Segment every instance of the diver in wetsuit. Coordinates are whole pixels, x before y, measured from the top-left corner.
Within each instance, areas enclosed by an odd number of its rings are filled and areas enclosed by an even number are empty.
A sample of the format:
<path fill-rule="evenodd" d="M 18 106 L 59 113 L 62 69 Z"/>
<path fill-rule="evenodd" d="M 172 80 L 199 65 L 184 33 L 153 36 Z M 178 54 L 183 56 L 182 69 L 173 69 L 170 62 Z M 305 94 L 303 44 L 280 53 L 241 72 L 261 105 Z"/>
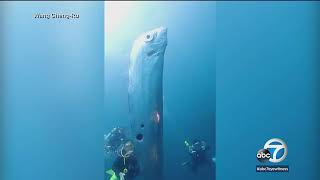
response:
<path fill-rule="evenodd" d="M 210 157 L 209 151 L 210 149 L 209 145 L 204 141 L 203 141 L 196 139 L 190 145 L 186 140 L 185 143 L 186 147 L 187 145 L 189 156 L 190 154 L 190 160 L 181 164 L 184 166 L 189 165 L 193 172 L 197 172 L 198 168 L 199 167 L 205 165 L 211 166 L 214 163 L 215 159 Z"/>
<path fill-rule="evenodd" d="M 104 139 L 105 143 L 104 147 L 105 151 L 106 154 L 111 153 L 116 153 L 117 150 L 120 145 L 124 143 L 127 139 L 125 133 L 124 134 L 124 129 L 119 127 L 116 127 L 112 129 L 111 132 L 106 135 L 104 135 Z"/>
<path fill-rule="evenodd" d="M 127 142 L 120 146 L 117 152 L 118 155 L 114 162 L 111 169 L 105 172 L 110 175 L 111 175 L 110 180 L 131 180 L 139 174 L 140 170 L 138 163 L 138 161 L 134 153 L 134 146 L 132 141 L 127 141 Z"/>

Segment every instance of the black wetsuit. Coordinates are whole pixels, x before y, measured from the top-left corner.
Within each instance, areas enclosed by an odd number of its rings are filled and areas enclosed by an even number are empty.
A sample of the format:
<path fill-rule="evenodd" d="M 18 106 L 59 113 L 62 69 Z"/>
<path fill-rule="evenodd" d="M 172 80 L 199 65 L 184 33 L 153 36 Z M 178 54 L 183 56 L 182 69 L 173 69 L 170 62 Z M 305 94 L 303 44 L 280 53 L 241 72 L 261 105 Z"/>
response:
<path fill-rule="evenodd" d="M 194 148 L 192 152 L 189 152 L 190 157 L 191 155 L 191 160 L 187 163 L 191 168 L 193 172 L 197 172 L 197 171 L 200 166 L 211 166 L 212 164 L 212 160 L 209 155 L 209 151 L 210 147 L 206 145 L 205 144 L 203 148 L 202 145 L 203 145 L 201 141 L 197 140 L 196 139 L 193 143 L 193 148 Z M 197 146 L 194 144 L 198 143 Z"/>
<path fill-rule="evenodd" d="M 125 180 L 131 180 L 139 174 L 140 170 L 137 159 L 136 158 L 134 155 L 131 156 L 125 159 L 125 165 L 124 162 L 124 158 L 122 157 L 117 157 L 117 158 L 113 164 L 112 168 L 116 174 L 118 176 L 120 172 L 124 172 L 124 169 L 127 169 L 127 173 L 125 175 Z"/>

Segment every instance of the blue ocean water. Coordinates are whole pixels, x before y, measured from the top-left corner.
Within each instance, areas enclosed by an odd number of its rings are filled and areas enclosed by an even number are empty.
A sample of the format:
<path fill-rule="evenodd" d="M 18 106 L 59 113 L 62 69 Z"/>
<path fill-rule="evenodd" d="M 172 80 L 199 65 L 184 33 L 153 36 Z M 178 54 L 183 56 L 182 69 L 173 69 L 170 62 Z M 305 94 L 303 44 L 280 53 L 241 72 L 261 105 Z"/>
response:
<path fill-rule="evenodd" d="M 3 102 L 1 132 L 4 141 L 1 145 L 1 155 L 5 159 L 0 163 L 3 164 L 0 180 L 19 180 L 23 179 L 34 180 L 74 180 L 103 179 L 103 134 L 104 130 L 103 107 L 103 95 L 104 74 L 103 61 L 104 55 L 103 2 L 0 2 L 2 16 L 1 28 L 4 33 L 4 38 L 0 40 L 3 50 L 1 62 L 2 77 L 1 86 L 1 98 Z M 33 17 L 35 13 L 61 13 L 63 12 L 75 12 L 81 15 L 80 20 L 49 20 L 41 19 L 37 20 Z"/>
<path fill-rule="evenodd" d="M 283 180 L 304 179 L 313 180 L 320 179 L 319 168 L 320 159 L 316 154 L 320 151 L 319 140 L 320 135 L 319 112 L 319 65 L 320 53 L 319 49 L 320 15 L 320 2 L 218 2 L 217 7 L 217 52 L 216 71 L 217 135 L 217 179 L 236 179 Z M 282 163 L 267 165 L 289 165 L 290 173 L 255 173 L 255 166 L 260 165 L 255 156 L 258 150 L 271 138 L 282 138 L 288 146 L 288 155 Z"/>

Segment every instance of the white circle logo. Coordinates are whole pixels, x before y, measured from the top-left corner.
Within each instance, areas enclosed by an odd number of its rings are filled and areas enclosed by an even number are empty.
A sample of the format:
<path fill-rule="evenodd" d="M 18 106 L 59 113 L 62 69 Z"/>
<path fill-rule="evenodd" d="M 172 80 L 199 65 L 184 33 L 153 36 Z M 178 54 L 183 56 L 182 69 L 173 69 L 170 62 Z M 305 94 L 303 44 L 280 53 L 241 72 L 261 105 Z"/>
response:
<path fill-rule="evenodd" d="M 264 144 L 264 149 L 268 150 L 270 152 L 271 156 L 269 160 L 269 161 L 274 163 L 278 163 L 282 161 L 286 158 L 288 150 L 286 143 L 282 140 L 277 138 L 273 138 L 266 142 L 265 146 Z"/>

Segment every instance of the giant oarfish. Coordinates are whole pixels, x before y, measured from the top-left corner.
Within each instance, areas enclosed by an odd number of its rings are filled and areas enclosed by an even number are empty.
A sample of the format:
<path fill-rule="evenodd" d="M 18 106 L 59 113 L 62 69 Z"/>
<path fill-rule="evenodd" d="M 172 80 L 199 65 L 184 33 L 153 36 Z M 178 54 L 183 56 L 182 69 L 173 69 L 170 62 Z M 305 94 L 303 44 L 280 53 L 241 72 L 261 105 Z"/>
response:
<path fill-rule="evenodd" d="M 131 131 L 135 140 L 135 150 L 140 166 L 140 174 L 138 179 L 151 180 L 163 180 L 162 172 L 163 156 L 162 151 L 163 137 L 163 87 L 162 89 L 163 76 L 164 56 L 167 43 L 167 28 L 160 27 L 144 33 L 137 38 L 134 42 L 130 57 L 129 74 L 128 99 L 129 107 L 129 118 L 131 125 Z"/>

